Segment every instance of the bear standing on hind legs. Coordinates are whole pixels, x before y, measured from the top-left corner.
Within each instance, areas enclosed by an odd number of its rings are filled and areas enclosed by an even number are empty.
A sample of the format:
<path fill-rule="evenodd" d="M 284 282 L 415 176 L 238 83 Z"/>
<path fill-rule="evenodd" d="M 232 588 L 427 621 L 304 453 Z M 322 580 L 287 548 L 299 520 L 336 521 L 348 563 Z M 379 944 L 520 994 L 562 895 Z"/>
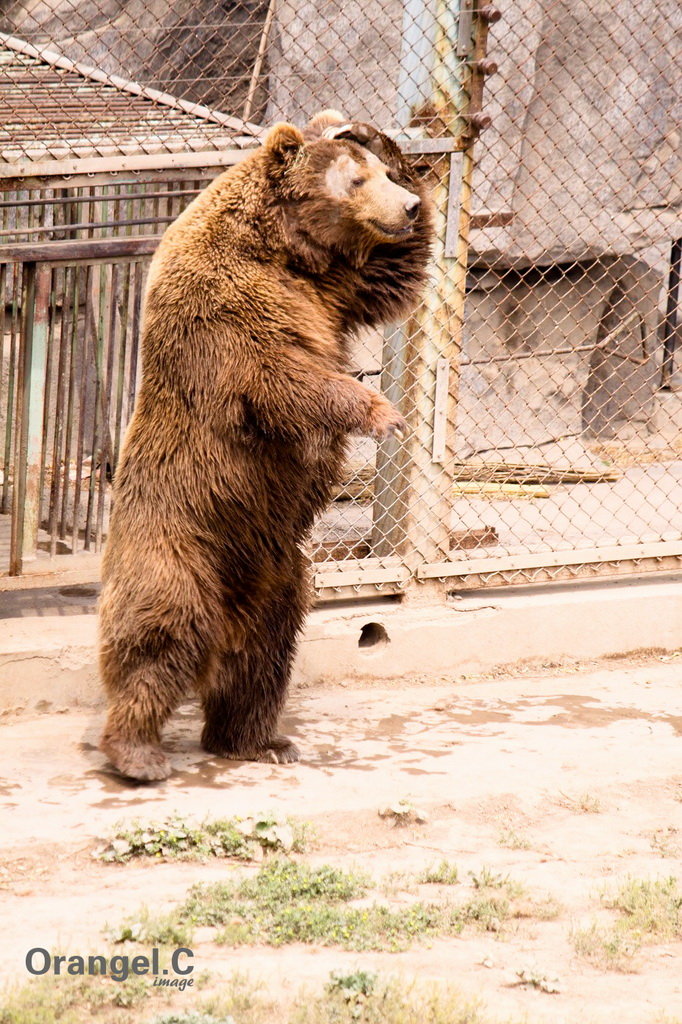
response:
<path fill-rule="evenodd" d="M 396 145 L 369 125 L 349 124 L 329 110 L 302 131 L 287 123 L 274 126 L 259 150 L 211 183 L 167 230 L 152 261 L 146 291 L 142 338 L 142 381 L 116 473 L 112 520 L 104 558 L 100 622 L 100 666 L 110 705 L 101 747 L 122 774 L 145 781 L 166 778 L 172 769 L 160 745 L 162 728 L 181 700 L 194 691 L 202 698 L 205 719 L 201 745 L 221 757 L 286 762 L 299 758 L 293 743 L 276 732 L 298 637 L 308 605 L 308 568 L 301 547 L 340 479 L 347 437 L 353 433 L 382 438 L 404 427 L 402 417 L 384 398 L 346 373 L 349 341 L 357 327 L 395 320 L 410 312 L 423 286 L 432 233 L 427 198 Z"/>

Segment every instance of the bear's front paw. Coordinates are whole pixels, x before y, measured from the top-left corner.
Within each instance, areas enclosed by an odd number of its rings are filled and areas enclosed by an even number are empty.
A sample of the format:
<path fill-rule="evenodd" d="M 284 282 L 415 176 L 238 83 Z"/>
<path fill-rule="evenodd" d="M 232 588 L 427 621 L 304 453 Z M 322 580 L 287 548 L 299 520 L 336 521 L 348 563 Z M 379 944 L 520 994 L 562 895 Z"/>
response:
<path fill-rule="evenodd" d="M 373 394 L 370 414 L 368 434 L 378 440 L 382 440 L 392 435 L 402 440 L 407 427 L 406 421 L 384 396 L 380 394 Z"/>

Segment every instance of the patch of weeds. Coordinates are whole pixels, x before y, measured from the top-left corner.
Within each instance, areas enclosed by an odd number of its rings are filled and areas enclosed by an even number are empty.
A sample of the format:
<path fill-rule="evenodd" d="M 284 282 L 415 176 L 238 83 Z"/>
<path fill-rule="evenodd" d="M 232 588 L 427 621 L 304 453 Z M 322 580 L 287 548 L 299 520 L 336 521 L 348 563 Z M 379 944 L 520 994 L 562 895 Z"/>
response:
<path fill-rule="evenodd" d="M 237 1024 L 268 1024 L 281 1019 L 280 1015 L 264 993 L 262 983 L 252 980 L 245 972 L 235 972 L 227 979 L 221 981 L 220 990 L 202 999 L 196 1009 L 208 1018 L 216 1020 L 220 1024 L 233 1021 Z"/>
<path fill-rule="evenodd" d="M 365 997 L 369 996 L 375 988 L 378 976 L 376 973 L 359 970 L 350 974 L 343 974 L 339 972 L 333 972 L 326 987 L 328 993 L 340 992 L 345 995 L 361 995 Z"/>
<path fill-rule="evenodd" d="M 118 1012 L 138 1007 L 148 998 L 156 992 L 145 977 L 135 977 L 119 982 L 109 977 L 97 976 L 68 976 L 42 977 L 16 988 L 5 991 L 0 1014 L 0 1024 L 81 1024 L 104 1020 L 104 1013 L 108 1024 L 125 1019 Z"/>
<path fill-rule="evenodd" d="M 193 938 L 193 930 L 188 922 L 178 917 L 177 913 L 172 912 L 162 915 L 152 915 L 146 907 L 142 907 L 138 914 L 127 918 L 119 925 L 114 928 L 107 928 L 106 933 L 111 941 L 117 943 L 132 942 L 177 948 L 190 945 Z"/>
<path fill-rule="evenodd" d="M 476 890 L 498 889 L 504 890 L 509 897 L 513 899 L 522 896 L 525 891 L 521 884 L 511 879 L 509 875 L 504 875 L 496 873 L 484 866 L 480 871 L 476 872 L 469 871 L 469 875 L 473 886 Z"/>
<path fill-rule="evenodd" d="M 458 870 L 456 865 L 444 858 L 440 863 L 427 868 L 417 877 L 417 881 L 421 884 L 430 884 L 453 885 L 458 884 Z"/>
<path fill-rule="evenodd" d="M 498 840 L 499 845 L 512 850 L 530 850 L 532 846 L 531 842 L 521 833 L 511 828 L 505 828 L 499 833 Z"/>
<path fill-rule="evenodd" d="M 680 853 L 680 845 L 679 830 L 669 825 L 668 827 L 655 830 L 651 836 L 650 842 L 651 848 L 663 858 L 677 857 Z"/>
<path fill-rule="evenodd" d="M 341 997 L 345 1003 L 344 1009 L 353 1021 L 363 1019 L 366 1002 L 371 996 L 375 988 L 378 976 L 374 973 L 359 970 L 351 974 L 332 973 L 325 990 L 332 1002 L 339 1003 Z"/>
<path fill-rule="evenodd" d="M 526 918 L 541 921 L 555 920 L 561 914 L 563 907 L 554 897 L 548 896 L 539 898 L 532 896 L 522 896 L 513 902 L 513 918 Z"/>
<path fill-rule="evenodd" d="M 153 1018 L 150 1024 L 237 1024 L 232 1016 L 225 1016 L 217 1017 L 206 1013 L 193 1011 L 185 1012 L 174 1012 Z"/>
<path fill-rule="evenodd" d="M 460 933 L 463 923 L 458 909 L 447 905 L 415 903 L 397 909 L 379 903 L 357 906 L 348 904 L 365 896 L 371 885 L 367 877 L 356 872 L 345 872 L 327 865 L 316 868 L 279 859 L 265 864 L 255 877 L 236 882 L 194 886 L 179 911 L 180 919 L 197 924 L 223 927 L 215 941 L 226 944 L 265 943 L 276 946 L 296 942 L 335 945 L 354 950 L 406 949 L 416 937 Z"/>
<path fill-rule="evenodd" d="M 479 872 L 469 872 L 474 892 L 470 899 L 461 906 L 460 910 L 464 921 L 484 930 L 496 932 L 501 931 L 505 922 L 512 919 L 531 919 L 543 921 L 556 919 L 560 912 L 560 905 L 552 896 L 538 897 L 529 894 L 521 884 L 506 875 L 496 873 L 484 866 Z"/>
<path fill-rule="evenodd" d="M 191 927 L 201 925 L 217 928 L 215 942 L 226 945 L 265 944 L 277 946 L 298 942 L 358 950 L 400 951 L 409 948 L 413 941 L 458 934 L 469 924 L 490 931 L 500 931 L 507 919 L 533 916 L 544 920 L 556 915 L 541 901 L 533 902 L 519 885 L 507 877 L 484 871 L 475 877 L 478 886 L 469 900 L 458 905 L 445 899 L 439 902 L 416 901 L 398 906 L 367 899 L 371 883 L 365 874 L 345 871 L 326 865 L 315 867 L 283 859 L 269 860 L 255 875 L 225 882 L 195 885 L 173 914 L 153 919 L 146 911 L 126 920 L 114 935 L 115 940 L 177 945 L 191 945 Z"/>
<path fill-rule="evenodd" d="M 632 972 L 636 970 L 634 960 L 641 947 L 641 942 L 637 936 L 618 924 L 604 926 L 593 922 L 588 928 L 572 930 L 570 938 L 577 955 L 595 966 L 605 970 L 611 970 L 623 972 Z"/>
<path fill-rule="evenodd" d="M 459 908 L 465 923 L 473 924 L 480 929 L 487 931 L 498 932 L 502 930 L 503 923 L 512 916 L 511 902 L 506 898 L 499 895 L 478 893 Z"/>
<path fill-rule="evenodd" d="M 601 898 L 606 906 L 621 913 L 628 928 L 644 936 L 648 936 L 665 941 L 682 937 L 682 896 L 676 878 L 672 877 L 648 880 L 644 879 L 628 878 L 614 894 L 604 893 Z"/>
<path fill-rule="evenodd" d="M 627 878 L 615 892 L 603 891 L 601 898 L 604 905 L 620 915 L 613 925 L 601 926 L 594 923 L 588 928 L 572 933 L 572 940 L 577 954 L 603 968 L 623 971 L 634 970 L 633 960 L 644 942 L 665 941 L 682 938 L 682 895 L 675 877 L 659 879 Z"/>
<path fill-rule="evenodd" d="M 576 797 L 560 792 L 560 796 L 558 803 L 562 806 L 575 813 L 585 813 L 594 814 L 601 813 L 603 809 L 601 802 L 597 797 L 587 792 Z"/>
<path fill-rule="evenodd" d="M 212 857 L 224 857 L 248 860 L 261 859 L 264 851 L 291 852 L 303 852 L 307 847 L 311 830 L 309 824 L 279 819 L 273 816 L 263 816 L 243 819 L 237 817 L 191 824 L 178 816 L 172 816 L 160 822 L 132 822 L 127 826 L 120 825 L 106 843 L 93 852 L 93 858 L 108 862 L 124 863 L 138 857 L 152 857 L 160 859 L 208 859 Z"/>
<path fill-rule="evenodd" d="M 415 877 L 409 873 L 396 871 L 390 873 L 382 879 L 379 886 L 382 893 L 388 896 L 395 895 L 399 893 L 411 893 L 416 891 L 416 884 Z"/>
<path fill-rule="evenodd" d="M 477 1005 L 467 1001 L 449 987 L 437 984 L 408 985 L 398 980 L 379 981 L 375 976 L 359 973 L 343 977 L 334 976 L 322 997 L 309 999 L 293 1011 L 289 1024 L 388 1024 L 483 1024 Z"/>
<path fill-rule="evenodd" d="M 237 919 L 216 937 L 216 942 L 235 945 L 245 942 L 266 942 L 275 946 L 297 942 L 329 946 L 333 945 L 352 950 L 378 950 L 399 951 L 407 949 L 416 938 L 459 933 L 463 924 L 455 911 L 450 913 L 436 905 L 418 903 L 395 909 L 376 903 L 366 907 L 318 905 L 308 903 L 284 907 L 281 911 L 266 916 L 261 914 L 249 921 Z M 235 913 L 246 916 L 252 909 L 236 906 Z"/>

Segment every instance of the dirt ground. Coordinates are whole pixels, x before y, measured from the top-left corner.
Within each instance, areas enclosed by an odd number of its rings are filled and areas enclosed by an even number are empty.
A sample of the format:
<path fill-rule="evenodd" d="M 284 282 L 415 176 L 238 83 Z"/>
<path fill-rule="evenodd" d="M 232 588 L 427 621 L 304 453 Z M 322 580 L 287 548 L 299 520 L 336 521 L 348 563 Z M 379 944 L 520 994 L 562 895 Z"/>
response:
<path fill-rule="evenodd" d="M 362 867 L 378 879 L 396 872 L 418 872 L 445 857 L 457 865 L 462 884 L 485 867 L 521 883 L 533 897 L 554 896 L 560 911 L 554 920 L 519 918 L 497 933 L 466 928 L 460 936 L 413 944 L 407 952 L 354 952 L 306 946 L 224 948 L 197 934 L 195 965 L 217 979 L 244 968 L 284 999 L 303 983 L 323 985 L 332 970 L 363 968 L 406 977 L 443 979 L 483 1002 L 487 1020 L 555 1024 L 656 1024 L 682 1017 L 682 941 L 647 944 L 625 974 L 588 963 L 576 954 L 571 935 L 604 915 L 599 892 L 627 878 L 682 877 L 682 656 L 652 654 L 631 660 L 502 675 L 496 678 L 412 679 L 399 684 L 312 689 L 292 695 L 284 725 L 300 745 L 303 760 L 297 765 L 242 764 L 214 760 L 200 751 L 198 709 L 187 704 L 168 730 L 167 744 L 177 770 L 167 783 L 150 787 L 132 786 L 114 776 L 95 746 L 103 715 L 77 712 L 0 720 L 2 853 L 0 859 L 0 983 L 25 981 L 25 951 L 37 945 L 86 955 L 103 947 L 103 929 L 146 905 L 156 912 L 173 907 L 198 880 L 216 880 L 237 869 L 226 861 L 106 864 L 93 860 L 91 850 L 118 822 L 177 814 L 198 819 L 273 812 L 313 823 L 316 835 L 309 862 Z M 398 827 L 377 812 L 402 798 L 424 813 L 427 821 Z M 558 994 L 517 983 L 522 970 L 558 980 Z M 391 897 L 396 904 L 410 898 L 397 886 Z"/>

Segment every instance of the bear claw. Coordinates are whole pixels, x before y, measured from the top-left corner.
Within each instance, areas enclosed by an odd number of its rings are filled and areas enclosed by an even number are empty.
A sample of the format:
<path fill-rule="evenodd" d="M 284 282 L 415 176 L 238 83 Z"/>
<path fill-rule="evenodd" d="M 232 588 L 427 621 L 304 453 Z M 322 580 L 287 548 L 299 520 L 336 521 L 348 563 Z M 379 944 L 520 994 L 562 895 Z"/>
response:
<path fill-rule="evenodd" d="M 202 739 L 203 748 L 208 752 L 227 759 L 241 761 L 252 761 L 283 764 L 297 762 L 301 757 L 298 749 L 292 741 L 282 736 L 276 736 L 266 746 L 255 748 L 228 750 L 220 745 Z"/>
<path fill-rule="evenodd" d="M 276 737 L 267 748 L 263 751 L 258 760 L 266 762 L 277 763 L 290 763 L 297 762 L 300 758 L 300 752 L 293 742 L 285 737 Z"/>

